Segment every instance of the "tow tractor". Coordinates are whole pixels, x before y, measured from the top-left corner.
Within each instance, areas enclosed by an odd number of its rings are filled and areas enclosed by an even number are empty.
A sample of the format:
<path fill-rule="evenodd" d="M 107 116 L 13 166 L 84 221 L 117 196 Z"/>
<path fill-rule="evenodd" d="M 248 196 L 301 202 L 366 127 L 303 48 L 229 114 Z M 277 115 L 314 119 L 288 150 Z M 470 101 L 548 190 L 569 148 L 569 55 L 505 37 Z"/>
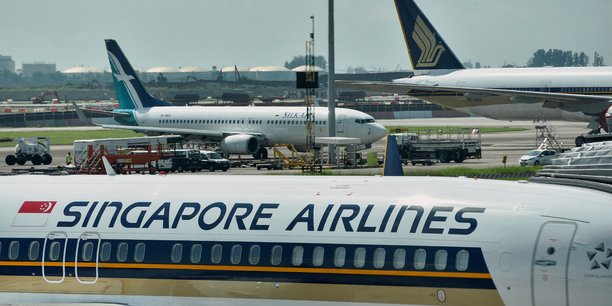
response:
<path fill-rule="evenodd" d="M 42 164 L 47 165 L 51 164 L 52 160 L 52 156 L 50 154 L 50 143 L 48 137 L 22 137 L 13 139 L 9 138 L 2 139 L 1 141 L 13 141 L 17 142 L 15 149 L 15 154 L 9 154 L 5 159 L 6 164 L 11 166 L 16 164 L 20 165 L 24 165 L 27 161 L 31 161 L 33 165 L 38 165 Z"/>

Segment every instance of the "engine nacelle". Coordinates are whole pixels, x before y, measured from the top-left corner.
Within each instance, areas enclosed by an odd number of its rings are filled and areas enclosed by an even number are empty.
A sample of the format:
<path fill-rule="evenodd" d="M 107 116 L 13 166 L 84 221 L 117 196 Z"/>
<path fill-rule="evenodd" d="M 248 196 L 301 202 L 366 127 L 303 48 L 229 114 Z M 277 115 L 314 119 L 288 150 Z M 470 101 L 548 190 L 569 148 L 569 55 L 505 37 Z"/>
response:
<path fill-rule="evenodd" d="M 236 135 L 231 135 L 226 137 L 220 142 L 220 146 L 223 151 L 230 154 L 252 154 L 256 153 L 259 148 L 259 141 L 255 136 L 243 134 L 238 134 Z"/>

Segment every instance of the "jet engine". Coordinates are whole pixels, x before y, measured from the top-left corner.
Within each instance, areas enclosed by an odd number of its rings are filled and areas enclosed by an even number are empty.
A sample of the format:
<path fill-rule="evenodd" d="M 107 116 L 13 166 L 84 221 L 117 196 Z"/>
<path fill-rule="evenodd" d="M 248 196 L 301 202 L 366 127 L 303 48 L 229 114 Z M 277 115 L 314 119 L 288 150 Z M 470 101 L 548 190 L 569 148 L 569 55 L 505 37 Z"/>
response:
<path fill-rule="evenodd" d="M 220 146 L 223 151 L 230 154 L 254 154 L 259 148 L 259 141 L 255 136 L 243 134 L 239 134 L 235 135 L 231 135 L 226 137 L 220 142 Z"/>

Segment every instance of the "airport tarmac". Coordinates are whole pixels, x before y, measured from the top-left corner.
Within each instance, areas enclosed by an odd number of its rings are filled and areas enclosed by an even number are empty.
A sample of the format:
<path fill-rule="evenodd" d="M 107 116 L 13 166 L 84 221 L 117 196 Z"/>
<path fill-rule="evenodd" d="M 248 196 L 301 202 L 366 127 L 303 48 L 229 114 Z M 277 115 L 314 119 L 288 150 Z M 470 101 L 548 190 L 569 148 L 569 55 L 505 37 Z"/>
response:
<path fill-rule="evenodd" d="M 386 126 L 456 126 L 477 128 L 482 127 L 519 127 L 528 129 L 524 131 L 482 134 L 482 159 L 469 159 L 460 164 L 451 163 L 445 164 L 440 163 L 432 166 L 412 165 L 405 166 L 404 171 L 426 167 L 438 169 L 453 167 L 461 167 L 484 168 L 499 166 L 503 166 L 502 159 L 506 156 L 508 166 L 518 164 L 518 159 L 528 151 L 537 147 L 535 124 L 531 121 L 501 121 L 477 117 L 468 118 L 405 119 L 397 120 L 379 120 L 380 123 Z M 587 131 L 586 122 L 572 122 L 554 121 L 550 122 L 559 136 L 559 140 L 569 148 L 573 147 L 575 137 Z M 241 168 L 233 168 L 226 172 L 217 171 L 213 172 L 205 171 L 197 173 L 204 175 L 253 174 L 265 174 L 270 172 L 281 173 L 277 170 L 257 170 L 252 167 L 243 167 Z M 70 145 L 52 146 L 51 151 L 54 160 L 50 166 L 37 166 L 41 168 L 52 167 L 65 165 L 65 155 L 73 149 Z M 4 163 L 5 156 L 13 152 L 13 148 L 0 148 L 0 173 L 10 172 L 14 169 L 31 168 L 29 161 L 25 166 L 9 166 Z M 380 174 L 380 168 L 358 168 L 356 169 L 341 169 L 340 172 L 357 173 L 367 175 Z M 17 131 L 34 130 L 43 132 L 47 130 L 70 130 L 76 128 L 29 128 L 27 129 L 1 129 L 0 131 Z M 383 154 L 385 143 L 383 139 L 373 144 L 372 148 L 364 152 L 374 151 Z M 81 127 L 77 129 L 99 129 L 99 127 Z M 291 173 L 298 170 L 285 170 Z"/>

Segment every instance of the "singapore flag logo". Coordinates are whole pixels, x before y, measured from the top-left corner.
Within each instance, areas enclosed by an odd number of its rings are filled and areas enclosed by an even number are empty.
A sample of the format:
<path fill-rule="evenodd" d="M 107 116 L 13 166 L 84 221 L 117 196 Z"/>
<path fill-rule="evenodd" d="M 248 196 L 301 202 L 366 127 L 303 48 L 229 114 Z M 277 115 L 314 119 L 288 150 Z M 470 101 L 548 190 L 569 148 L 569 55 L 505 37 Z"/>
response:
<path fill-rule="evenodd" d="M 55 201 L 24 201 L 19 210 L 13 222 L 13 227 L 40 227 L 45 226 L 49 217 L 57 202 Z"/>

